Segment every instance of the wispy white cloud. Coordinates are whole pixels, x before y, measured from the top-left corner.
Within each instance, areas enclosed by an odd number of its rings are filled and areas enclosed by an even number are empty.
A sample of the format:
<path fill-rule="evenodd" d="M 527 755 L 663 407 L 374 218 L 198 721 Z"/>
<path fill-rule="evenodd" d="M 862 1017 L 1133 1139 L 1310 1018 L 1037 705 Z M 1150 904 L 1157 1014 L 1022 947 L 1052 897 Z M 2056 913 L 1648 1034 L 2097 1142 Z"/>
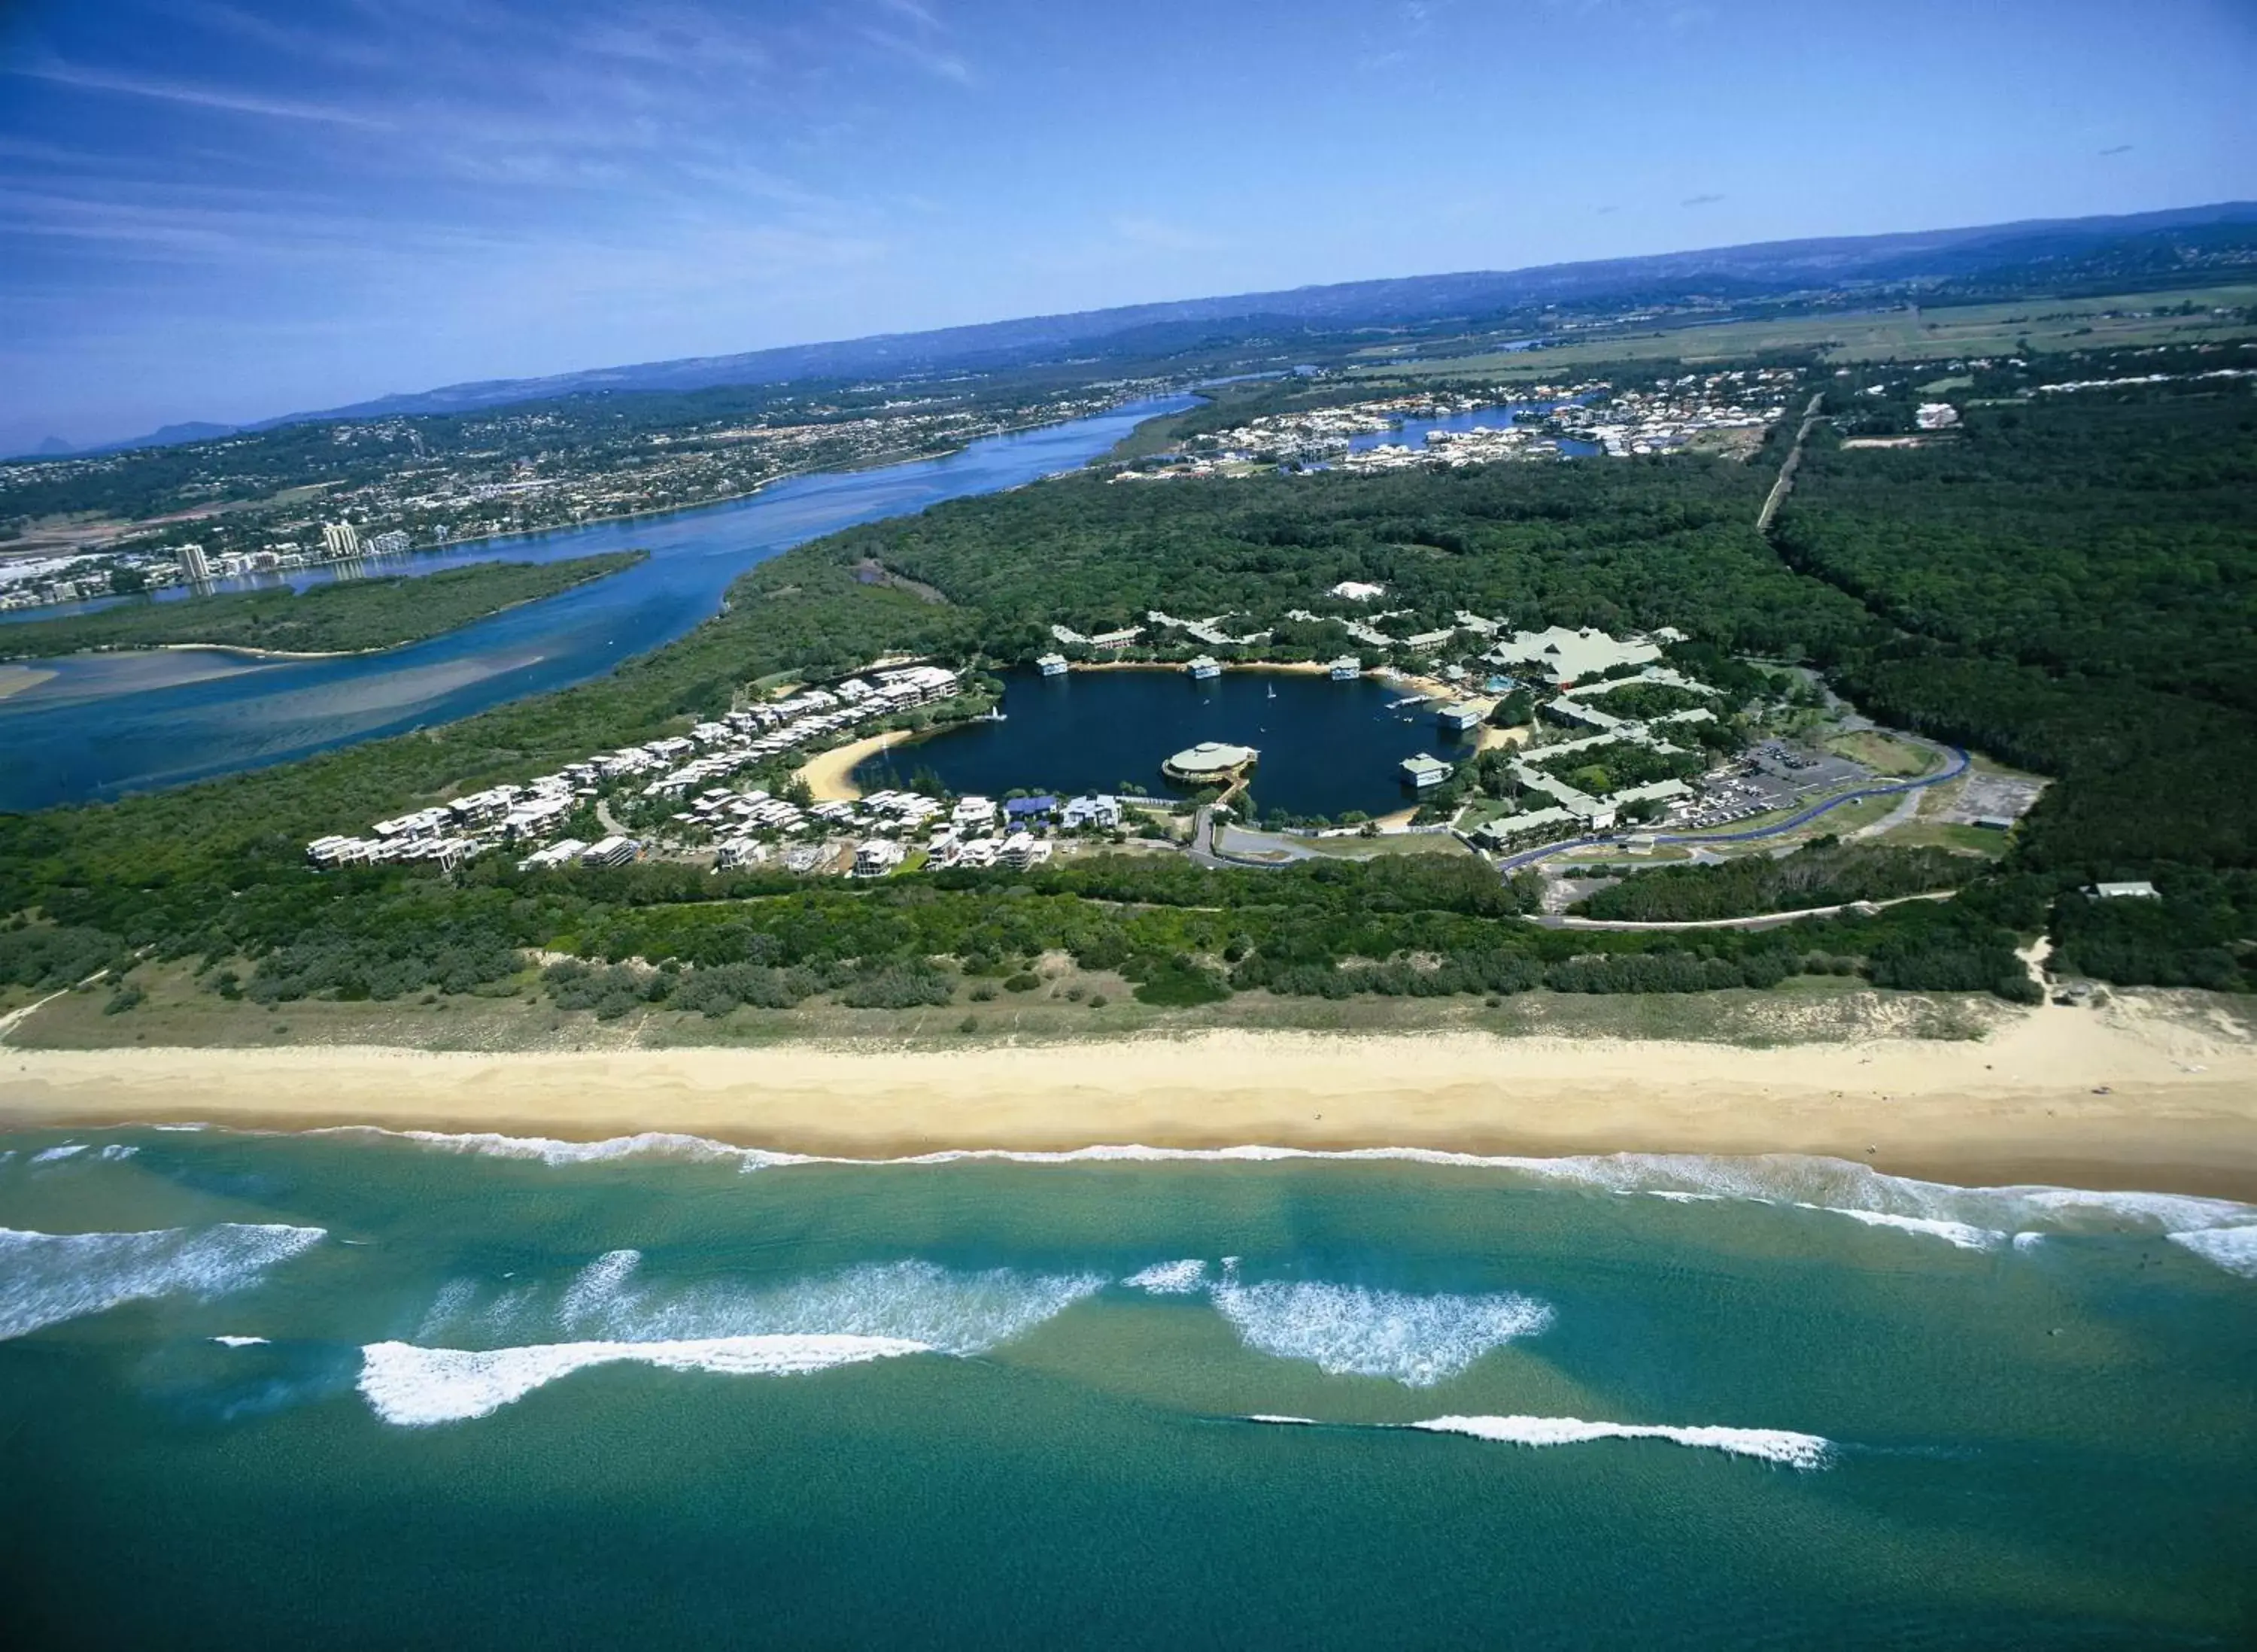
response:
<path fill-rule="evenodd" d="M 393 125 L 392 121 L 352 109 L 213 87 L 79 67 L 53 60 L 2 69 L 0 73 L 81 89 L 270 118 L 382 131 Z"/>

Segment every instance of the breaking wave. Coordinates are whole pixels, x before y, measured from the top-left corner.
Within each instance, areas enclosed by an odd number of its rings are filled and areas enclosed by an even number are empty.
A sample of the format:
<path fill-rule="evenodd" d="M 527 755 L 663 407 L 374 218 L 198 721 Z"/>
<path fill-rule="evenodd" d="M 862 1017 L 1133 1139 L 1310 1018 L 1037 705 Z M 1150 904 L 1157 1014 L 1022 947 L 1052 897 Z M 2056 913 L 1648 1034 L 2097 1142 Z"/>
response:
<path fill-rule="evenodd" d="M 1834 1209 L 1830 1211 L 1866 1225 L 1940 1238 L 1959 1248 L 1978 1251 L 1993 1250 L 2006 1244 L 2010 1237 L 2005 1232 L 1938 1218 L 1916 1217 L 1857 1209 Z M 1825 1206 L 1803 1204 L 1801 1209 L 1830 1210 Z"/>
<path fill-rule="evenodd" d="M 202 1230 L 177 1229 L 60 1235 L 0 1228 L 0 1340 L 19 1337 L 49 1325 L 102 1312 L 127 1302 L 179 1295 L 213 1297 L 254 1285 L 270 1267 L 309 1248 L 324 1237 L 324 1229 L 284 1225 L 226 1224 Z"/>
<path fill-rule="evenodd" d="M 2257 1225 L 2169 1233 L 2167 1237 L 2171 1242 L 2229 1272 L 2246 1278 L 2257 1279 Z"/>
<path fill-rule="evenodd" d="M 667 1370 L 765 1375 L 801 1374 L 862 1361 L 931 1352 L 929 1345 L 909 1339 L 837 1334 L 783 1334 L 644 1341 L 589 1341 L 478 1351 L 424 1347 L 396 1341 L 366 1345 L 357 1387 L 378 1416 L 389 1423 L 420 1426 L 486 1416 L 551 1381 L 591 1366 L 632 1361 Z"/>
<path fill-rule="evenodd" d="M 360 1389 L 385 1421 L 416 1424 L 485 1415 L 542 1385 L 587 1366 L 626 1361 L 732 1374 L 790 1374 L 907 1353 L 977 1354 L 1011 1340 L 1104 1287 L 1101 1274 L 1030 1274 L 1008 1268 L 958 1273 L 923 1260 L 862 1265 L 821 1275 L 755 1287 L 740 1281 L 682 1281 L 651 1275 L 640 1252 L 624 1248 L 598 1256 L 559 1288 L 521 1284 L 489 1295 L 474 1281 L 452 1281 L 440 1291 L 414 1342 L 384 1342 L 366 1346 Z M 530 1334 L 543 1340 L 496 1348 L 424 1345 L 452 1338 Z"/>
<path fill-rule="evenodd" d="M 1659 1439 L 1686 1446 L 1756 1458 L 1801 1470 L 1813 1470 L 1827 1467 L 1833 1455 L 1833 1444 L 1823 1437 L 1794 1431 L 1707 1425 L 1687 1427 L 1631 1424 L 1569 1418 L 1521 1415 L 1447 1415 L 1402 1425 L 1417 1430 L 1457 1434 L 1526 1447 L 1546 1447 L 1607 1439 Z"/>
<path fill-rule="evenodd" d="M 556 1166 L 645 1158 L 660 1158 L 694 1162 L 731 1162 L 746 1170 L 817 1161 L 806 1156 L 740 1147 L 697 1135 L 677 1133 L 650 1132 L 592 1141 L 516 1136 L 491 1132 L 452 1133 L 425 1130 L 393 1130 L 373 1126 L 342 1126 L 314 1130 L 309 1134 L 376 1136 L 407 1141 L 431 1150 L 509 1160 L 529 1161 Z"/>
<path fill-rule="evenodd" d="M 1186 1259 L 1152 1265 L 1121 1281 L 1123 1286 L 1157 1295 L 1190 1295 L 1202 1290 L 1207 1284 L 1207 1262 L 1199 1259 Z"/>
<path fill-rule="evenodd" d="M 1429 1387 L 1455 1376 L 1496 1347 L 1548 1330 L 1555 1317 L 1548 1304 L 1517 1294 L 1419 1295 L 1393 1290 L 1323 1282 L 1276 1281 L 1246 1285 L 1229 1272 L 1212 1290 L 1213 1301 L 1249 1346 L 1274 1356 L 1310 1361 L 1329 1374 L 1383 1377 L 1413 1387 Z"/>
<path fill-rule="evenodd" d="M 1178 1148 L 1111 1143 L 1056 1151 L 962 1147 L 881 1161 L 741 1147 L 692 1134 L 651 1133 L 588 1143 L 485 1133 L 455 1133 L 348 1126 L 325 1133 L 387 1136 L 439 1150 L 565 1165 L 644 1156 L 734 1164 L 747 1171 L 811 1165 L 917 1167 L 976 1161 L 1052 1165 L 1119 1162 L 1255 1163 L 1294 1161 L 1397 1162 L 1508 1172 L 1537 1182 L 1658 1197 L 1680 1203 L 1735 1201 L 1796 1206 L 1871 1218 L 1901 1218 L 1953 1228 L 1906 1228 L 1963 1243 L 1980 1232 L 1986 1250 L 2016 1232 L 2163 1233 L 2246 1225 L 2257 1219 L 2257 1206 L 2217 1198 L 2132 1191 L 2101 1191 L 2036 1185 L 1963 1187 L 1893 1175 L 1855 1161 L 1802 1154 L 1723 1155 L 1619 1154 L 1541 1158 L 1480 1154 L 1411 1147 L 1318 1149 L 1249 1144 L 1215 1148 Z"/>

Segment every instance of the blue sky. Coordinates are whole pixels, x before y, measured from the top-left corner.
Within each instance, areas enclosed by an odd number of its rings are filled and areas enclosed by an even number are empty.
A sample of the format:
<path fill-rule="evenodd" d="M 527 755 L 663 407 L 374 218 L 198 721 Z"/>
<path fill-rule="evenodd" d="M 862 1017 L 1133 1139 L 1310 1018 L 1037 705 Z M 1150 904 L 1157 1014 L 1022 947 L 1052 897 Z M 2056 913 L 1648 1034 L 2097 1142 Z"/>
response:
<path fill-rule="evenodd" d="M 0 0 L 0 452 L 54 435 L 90 442 L 184 419 L 244 420 L 436 385 L 1167 298 L 1744 242 L 2143 209 L 2257 195 L 2257 4 L 2251 0 L 816 0 L 745 5 L 693 0 Z"/>

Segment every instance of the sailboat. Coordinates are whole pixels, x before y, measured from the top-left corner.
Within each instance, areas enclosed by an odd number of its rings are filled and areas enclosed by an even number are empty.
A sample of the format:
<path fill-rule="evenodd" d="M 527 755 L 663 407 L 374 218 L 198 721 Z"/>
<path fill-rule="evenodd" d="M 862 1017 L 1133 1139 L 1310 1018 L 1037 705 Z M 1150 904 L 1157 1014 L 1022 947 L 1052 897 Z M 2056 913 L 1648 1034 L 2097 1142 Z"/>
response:
<path fill-rule="evenodd" d="M 1267 686 L 1267 698 L 1273 701 L 1277 697 L 1276 692 L 1274 683 Z"/>

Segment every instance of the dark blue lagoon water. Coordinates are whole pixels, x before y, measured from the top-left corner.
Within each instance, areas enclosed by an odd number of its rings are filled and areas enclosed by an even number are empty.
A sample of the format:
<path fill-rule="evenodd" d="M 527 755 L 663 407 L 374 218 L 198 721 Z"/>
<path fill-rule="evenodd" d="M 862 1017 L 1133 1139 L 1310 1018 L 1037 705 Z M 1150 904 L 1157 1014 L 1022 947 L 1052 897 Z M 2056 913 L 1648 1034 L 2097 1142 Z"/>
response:
<path fill-rule="evenodd" d="M 1174 791 L 1160 774 L 1160 763 L 1177 751 L 1208 740 L 1253 746 L 1262 753 L 1249 788 L 1258 805 L 1300 815 L 1381 814 L 1404 807 L 1412 800 L 1400 784 L 1399 762 L 1421 751 L 1454 755 L 1470 749 L 1468 738 L 1440 733 L 1431 702 L 1397 707 L 1408 691 L 1365 679 L 1337 683 L 1320 674 L 1243 670 L 1196 683 L 1179 668 L 1090 670 L 1048 679 L 1029 670 L 1008 675 L 1003 722 L 959 724 L 927 739 L 879 753 L 854 771 L 863 789 L 900 783 L 928 768 L 952 790 L 996 794 L 1013 789 L 1113 792 L 1131 782 L 1157 795 Z"/>
<path fill-rule="evenodd" d="M 1942 1187 L 1814 1160 L 792 1161 L 674 1137 L 611 1144 L 128 1131 L 0 1135 L 0 1548 L 7 1557 L 9 1643 L 33 1647 L 1107 1646 L 2235 1647 L 2257 1629 L 2257 1210 L 2215 1200 Z"/>
<path fill-rule="evenodd" d="M 503 702 L 589 680 L 625 659 L 677 638 L 715 612 L 730 582 L 755 563 L 819 535 L 956 498 L 1008 488 L 1087 462 L 1144 419 L 1195 404 L 1181 396 L 1143 401 L 1085 420 L 981 441 L 952 455 L 872 469 L 790 477 L 745 500 L 665 518 L 597 525 L 487 543 L 473 556 L 407 560 L 393 566 L 420 572 L 458 560 L 557 560 L 638 547 L 650 550 L 649 560 L 619 575 L 504 612 L 440 638 L 377 655 L 314 660 L 259 661 L 175 653 L 80 656 L 40 663 L 54 678 L 0 701 L 0 808 L 22 809 L 174 785 L 470 715 Z"/>

